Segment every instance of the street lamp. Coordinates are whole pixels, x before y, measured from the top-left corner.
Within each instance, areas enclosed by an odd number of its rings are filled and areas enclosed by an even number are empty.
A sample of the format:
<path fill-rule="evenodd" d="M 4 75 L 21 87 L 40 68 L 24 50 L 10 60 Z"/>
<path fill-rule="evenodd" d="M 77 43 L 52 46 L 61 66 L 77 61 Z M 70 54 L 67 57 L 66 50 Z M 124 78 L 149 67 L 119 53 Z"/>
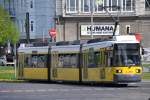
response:
<path fill-rule="evenodd" d="M 91 8 L 90 6 L 91 10 L 91 39 L 93 39 L 93 29 L 94 23 L 93 25 L 93 20 L 94 16 L 93 18 L 94 12 L 94 4 L 101 5 L 103 2 L 103 0 L 90 0 L 90 2 Z"/>
<path fill-rule="evenodd" d="M 91 39 L 93 39 L 93 20 L 94 8 L 94 0 L 90 0 L 91 10 Z"/>

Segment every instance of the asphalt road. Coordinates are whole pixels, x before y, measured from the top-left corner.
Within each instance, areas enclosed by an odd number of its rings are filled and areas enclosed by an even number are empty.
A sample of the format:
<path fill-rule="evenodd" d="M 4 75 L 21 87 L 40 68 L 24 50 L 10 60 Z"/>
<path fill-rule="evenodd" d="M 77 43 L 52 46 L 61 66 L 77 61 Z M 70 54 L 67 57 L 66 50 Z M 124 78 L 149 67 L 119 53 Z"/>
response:
<path fill-rule="evenodd" d="M 127 87 L 122 86 L 106 85 L 88 85 L 70 84 L 64 84 L 46 83 L 16 83 L 0 82 L 0 100 L 150 100 L 150 81 L 143 81 L 143 82 L 136 84 L 131 84 Z"/>

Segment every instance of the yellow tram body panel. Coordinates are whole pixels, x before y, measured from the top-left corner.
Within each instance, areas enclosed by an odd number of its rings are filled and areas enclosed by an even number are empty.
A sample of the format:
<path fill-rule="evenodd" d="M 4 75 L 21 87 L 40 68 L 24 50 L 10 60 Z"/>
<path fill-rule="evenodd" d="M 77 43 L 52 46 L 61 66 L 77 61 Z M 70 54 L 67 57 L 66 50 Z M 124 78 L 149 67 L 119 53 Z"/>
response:
<path fill-rule="evenodd" d="M 82 76 L 84 82 L 85 81 L 91 81 L 95 82 L 93 81 L 97 82 L 101 82 L 105 81 L 106 83 L 106 81 L 111 82 L 113 81 L 113 75 L 112 71 L 113 73 L 112 68 L 88 68 L 87 77 L 84 72 L 83 70 L 83 78 Z"/>
<path fill-rule="evenodd" d="M 104 79 L 102 78 L 102 76 L 101 76 L 101 81 L 112 82 L 113 81 L 113 69 L 111 67 L 106 67 L 104 71 L 105 72 L 104 74 L 105 74 Z M 103 70 L 101 71 L 101 75 L 104 75 L 102 74 Z M 102 68 L 103 69 L 103 68 Z"/>
<path fill-rule="evenodd" d="M 48 78 L 48 69 L 46 68 L 24 68 L 24 72 L 23 70 L 24 75 L 24 79 L 32 79 L 43 80 L 47 80 Z"/>
<path fill-rule="evenodd" d="M 132 75 L 130 76 L 138 75 L 142 75 L 142 67 L 137 66 L 135 67 L 110 67 L 94 68 L 88 68 L 86 73 L 86 69 L 84 72 L 84 70 L 82 71 L 83 75 L 82 77 L 83 81 L 87 82 L 87 81 L 91 82 L 89 81 L 102 82 L 114 82 L 115 78 L 114 80 L 114 75 L 126 75 L 124 76 L 128 75 L 126 76 L 130 75 L 128 76 Z"/>
<path fill-rule="evenodd" d="M 79 68 L 56 68 L 56 75 L 51 78 L 54 80 L 59 80 L 72 81 L 79 81 Z"/>
<path fill-rule="evenodd" d="M 82 69 L 82 81 L 100 81 L 99 78 L 100 73 L 99 75 L 100 71 L 99 68 L 89 68 L 85 69 Z"/>
<path fill-rule="evenodd" d="M 99 81 L 99 72 L 100 72 L 99 68 L 91 68 L 89 69 L 88 67 L 88 76 L 87 80 L 90 81 Z"/>

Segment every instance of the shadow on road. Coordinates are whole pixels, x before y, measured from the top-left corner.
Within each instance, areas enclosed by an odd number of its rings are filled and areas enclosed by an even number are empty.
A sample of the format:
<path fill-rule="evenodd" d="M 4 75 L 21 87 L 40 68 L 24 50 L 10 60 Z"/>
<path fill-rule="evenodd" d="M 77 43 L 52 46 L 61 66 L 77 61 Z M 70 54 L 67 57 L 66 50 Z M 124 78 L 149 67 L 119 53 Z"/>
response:
<path fill-rule="evenodd" d="M 120 84 L 106 83 L 86 83 L 72 82 L 68 82 L 56 81 L 58 82 L 54 81 L 39 81 L 35 80 L 37 81 L 33 80 L 35 81 L 31 80 L 33 81 L 26 81 L 26 82 L 34 84 L 55 84 L 64 85 L 78 87 L 109 87 L 113 88 L 111 87 L 116 88 L 134 88 L 132 87 L 137 88 L 139 87 L 138 84 L 131 84 L 133 85 L 129 84 Z"/>

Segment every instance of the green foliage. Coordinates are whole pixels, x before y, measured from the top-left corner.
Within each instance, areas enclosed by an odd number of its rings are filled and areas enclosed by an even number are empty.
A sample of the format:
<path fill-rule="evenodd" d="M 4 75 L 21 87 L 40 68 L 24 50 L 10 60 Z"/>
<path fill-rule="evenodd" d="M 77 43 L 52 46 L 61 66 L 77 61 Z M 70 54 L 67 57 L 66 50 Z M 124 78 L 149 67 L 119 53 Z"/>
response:
<path fill-rule="evenodd" d="M 143 67 L 150 67 L 150 64 L 142 64 Z"/>
<path fill-rule="evenodd" d="M 15 79 L 15 68 L 13 67 L 4 66 L 0 66 L 0 79 Z"/>
<path fill-rule="evenodd" d="M 14 70 L 16 69 L 12 66 L 0 66 L 0 71 L 3 70 Z"/>
<path fill-rule="evenodd" d="M 145 79 L 150 80 L 150 72 L 147 72 L 143 73 L 142 79 Z"/>
<path fill-rule="evenodd" d="M 8 40 L 12 43 L 15 44 L 19 39 L 19 33 L 14 22 L 11 20 L 9 15 L 7 11 L 5 11 L 1 6 L 0 8 L 0 44 L 4 45 L 5 44 L 6 44 Z"/>

